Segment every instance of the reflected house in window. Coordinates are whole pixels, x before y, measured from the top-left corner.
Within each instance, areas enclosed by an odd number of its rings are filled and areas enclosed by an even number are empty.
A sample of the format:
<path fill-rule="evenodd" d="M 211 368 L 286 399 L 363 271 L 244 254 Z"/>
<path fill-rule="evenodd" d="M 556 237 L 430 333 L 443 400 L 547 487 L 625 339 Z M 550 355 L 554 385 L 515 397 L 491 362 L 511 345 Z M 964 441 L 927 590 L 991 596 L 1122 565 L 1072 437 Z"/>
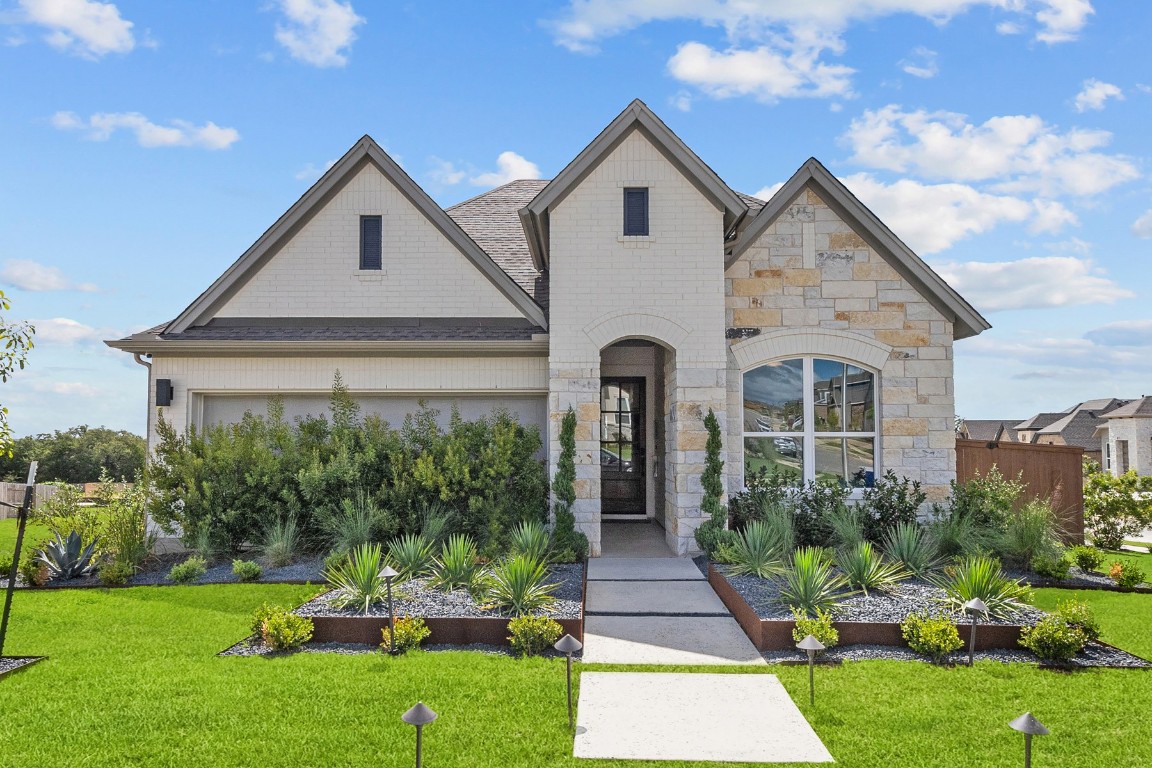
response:
<path fill-rule="evenodd" d="M 552 179 L 519 179 L 447 207 L 434 200 L 370 137 L 364 136 L 242 254 L 203 254 L 218 265 L 221 276 L 188 306 L 146 331 L 107 343 L 148 365 L 148 444 L 155 449 L 160 415 L 178 431 L 241 420 L 246 412 L 265 414 L 270 395 L 281 398 L 284 419 L 327 413 L 329 392 L 336 370 L 362 410 L 397 426 L 423 402 L 439 410 L 445 426 L 454 408 L 467 420 L 504 408 L 542 435 L 543 485 L 556 474 L 561 424 L 569 408 L 576 416 L 575 518 L 597 556 L 611 521 L 648 521 L 660 527 L 673 552 L 692 555 L 701 512 L 707 413 L 714 412 L 721 427 L 724 491 L 734 494 L 761 472 L 787 472 L 797 481 L 824 480 L 859 489 L 887 470 L 920 482 L 933 501 L 944 497 L 955 474 L 953 343 L 988 329 L 989 324 L 817 160 L 809 158 L 767 201 L 735 191 L 642 102 L 635 101 L 590 139 L 572 146 L 573 159 Z M 780 151 L 769 130 L 746 125 L 741 134 L 749 148 L 741 175 L 761 169 L 760 186 L 772 185 Z M 1134 466 L 1150 442 L 1137 434 L 1128 439 Z M 418 124 L 432 119 L 416 112 L 406 118 Z"/>

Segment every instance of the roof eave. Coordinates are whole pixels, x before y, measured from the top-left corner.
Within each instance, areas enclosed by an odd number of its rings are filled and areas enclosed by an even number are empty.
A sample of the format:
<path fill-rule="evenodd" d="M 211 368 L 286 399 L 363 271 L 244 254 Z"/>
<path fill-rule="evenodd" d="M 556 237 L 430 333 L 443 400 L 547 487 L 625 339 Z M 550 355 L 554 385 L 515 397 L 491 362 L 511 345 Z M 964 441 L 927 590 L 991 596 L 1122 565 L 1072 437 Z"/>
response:
<path fill-rule="evenodd" d="M 170 357 L 305 356 L 396 356 L 419 357 L 468 356 L 539 356 L 548 354 L 549 342 L 546 334 L 539 334 L 528 340 L 443 340 L 439 341 L 417 340 L 389 341 L 385 340 L 261 341 L 238 340 L 234 341 L 154 339 L 132 339 L 108 340 L 104 342 L 109 347 L 131 353 Z"/>

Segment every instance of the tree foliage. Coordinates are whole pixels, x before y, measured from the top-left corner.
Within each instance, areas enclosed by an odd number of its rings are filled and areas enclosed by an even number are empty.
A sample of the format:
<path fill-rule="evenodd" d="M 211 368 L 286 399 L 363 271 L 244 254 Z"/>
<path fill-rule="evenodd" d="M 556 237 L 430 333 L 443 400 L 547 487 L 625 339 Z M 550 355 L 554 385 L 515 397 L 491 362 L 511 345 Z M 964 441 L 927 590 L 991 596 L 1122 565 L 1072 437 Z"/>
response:
<path fill-rule="evenodd" d="M 705 464 L 701 479 L 703 494 L 700 510 L 707 519 L 696 529 L 695 538 L 702 551 L 710 556 L 714 555 L 722 544 L 734 542 L 734 536 L 726 530 L 727 518 L 727 510 L 722 501 L 723 491 L 722 474 L 724 463 L 720 457 L 722 446 L 721 432 L 718 421 L 711 408 L 703 421 L 708 434 L 705 448 Z"/>
<path fill-rule="evenodd" d="M 1125 538 L 1133 536 L 1152 523 L 1152 476 L 1138 476 L 1133 469 L 1117 477 L 1102 469 L 1094 461 L 1085 464 L 1086 472 L 1084 487 L 1084 515 L 1086 528 L 1098 546 L 1107 549 L 1119 550 Z"/>
<path fill-rule="evenodd" d="M 18 482 L 24 478 L 30 461 L 39 461 L 38 478 L 41 482 L 85 483 L 98 482 L 103 474 L 118 480 L 132 478 L 143 469 L 146 457 L 146 443 L 144 438 L 127 431 L 82 425 L 68 429 L 15 439 L 9 456 L 0 455 L 0 480 Z"/>
<path fill-rule="evenodd" d="M 21 370 L 25 367 L 28 353 L 34 346 L 32 337 L 35 331 L 34 327 L 26 322 L 10 322 L 0 315 L 0 382 L 7 382 L 10 376 L 17 370 Z M 11 457 L 13 452 L 11 428 L 8 423 L 8 408 L 0 403 L 0 456 Z M 7 311 L 10 307 L 10 303 L 4 292 L 0 289 L 0 310 Z"/>

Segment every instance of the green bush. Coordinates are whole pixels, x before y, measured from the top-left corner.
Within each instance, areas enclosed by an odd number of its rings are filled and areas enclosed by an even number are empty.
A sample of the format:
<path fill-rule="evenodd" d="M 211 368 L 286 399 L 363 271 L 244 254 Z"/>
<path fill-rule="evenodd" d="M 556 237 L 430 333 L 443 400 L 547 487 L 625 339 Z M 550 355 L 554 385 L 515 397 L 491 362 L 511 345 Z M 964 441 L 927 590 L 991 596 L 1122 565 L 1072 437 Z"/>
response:
<path fill-rule="evenodd" d="M 828 612 L 836 602 L 851 593 L 847 579 L 833 570 L 829 556 L 824 549 L 812 547 L 802 547 L 794 552 L 791 566 L 784 570 L 781 579 L 779 601 L 806 616 L 813 616 L 822 611 Z"/>
<path fill-rule="evenodd" d="M 713 410 L 710 408 L 703 422 L 708 435 L 705 447 L 705 466 L 701 478 L 703 497 L 700 508 L 701 513 L 706 519 L 695 530 L 694 537 L 701 550 L 711 558 L 724 543 L 733 543 L 733 536 L 726 534 L 727 511 L 721 500 L 723 492 L 722 475 L 724 462 L 720 458 L 722 443 L 720 427 Z"/>
<path fill-rule="evenodd" d="M 207 568 L 207 563 L 202 557 L 196 556 L 191 556 L 184 561 L 173 566 L 168 573 L 168 578 L 172 581 L 178 584 L 188 584 L 198 580 L 205 575 Z"/>
<path fill-rule="evenodd" d="M 388 560 L 394 569 L 398 571 L 400 580 L 404 581 L 422 576 L 430 569 L 433 559 L 433 546 L 432 542 L 419 534 L 407 534 L 392 541 L 389 546 L 388 553 Z"/>
<path fill-rule="evenodd" d="M 480 588 L 486 600 L 502 611 L 518 616 L 543 608 L 554 601 L 552 593 L 559 585 L 546 583 L 548 573 L 543 563 L 531 559 L 523 555 L 516 555 L 496 565 L 481 581 Z"/>
<path fill-rule="evenodd" d="M 312 639 L 314 624 L 311 618 L 299 616 L 285 609 L 280 609 L 269 613 L 263 619 L 260 630 L 260 636 L 264 643 L 273 650 L 288 650 L 297 648 Z"/>
<path fill-rule="evenodd" d="M 381 574 L 384 565 L 379 544 L 364 544 L 351 551 L 347 559 L 336 568 L 324 572 L 325 579 L 335 588 L 335 593 L 328 601 L 337 607 L 344 608 L 352 606 L 361 607 L 366 615 L 371 604 L 383 601 L 386 597 L 387 581 Z"/>
<path fill-rule="evenodd" d="M 923 655 L 929 656 L 937 664 L 949 654 L 961 648 L 963 644 L 955 625 L 950 619 L 943 617 L 932 617 L 925 614 L 911 614 L 901 624 L 901 634 L 912 650 Z"/>
<path fill-rule="evenodd" d="M 40 562 L 35 553 L 39 549 L 47 545 L 47 541 L 43 541 L 25 550 L 18 567 L 18 574 L 25 584 L 31 586 L 42 586 L 48 581 L 49 573 L 47 566 Z"/>
<path fill-rule="evenodd" d="M 849 549 L 841 551 L 837 556 L 837 563 L 851 586 L 862 590 L 866 597 L 869 589 L 883 589 L 911 576 L 910 572 L 906 570 L 898 563 L 886 561 L 869 541 L 861 541 Z"/>
<path fill-rule="evenodd" d="M 1069 552 L 1075 562 L 1076 566 L 1086 573 L 1092 572 L 1100 568 L 1104 562 L 1105 556 L 1103 552 L 1092 546 L 1079 545 L 1072 548 Z"/>
<path fill-rule="evenodd" d="M 865 489 L 859 506 L 862 510 L 863 532 L 866 539 L 877 544 L 881 543 L 892 528 L 900 524 L 916 525 L 920 508 L 925 502 L 927 496 L 918 481 L 911 481 L 907 478 L 898 478 L 892 470 L 887 470 L 882 477 L 876 478 L 873 487 Z"/>
<path fill-rule="evenodd" d="M 575 502 L 575 430 L 577 421 L 575 412 L 571 405 L 562 420 L 559 441 L 561 450 L 551 488 L 555 501 L 553 509 L 554 520 L 552 535 L 552 547 L 556 562 L 576 562 L 586 560 L 589 546 L 586 534 L 575 530 L 575 518 L 572 507 Z"/>
<path fill-rule="evenodd" d="M 1119 561 L 1111 563 L 1109 575 L 1115 582 L 1118 586 L 1126 588 L 1133 588 L 1143 584 L 1146 578 L 1146 574 L 1138 564 L 1132 561 Z"/>
<path fill-rule="evenodd" d="M 1094 641 L 1099 639 L 1101 635 L 1101 627 L 1088 603 L 1072 598 L 1065 601 L 1057 604 L 1055 615 L 1067 624 L 1081 630 L 1088 641 Z"/>
<path fill-rule="evenodd" d="M 12 564 L 12 555 L 5 553 L 0 553 L 0 579 L 6 579 L 10 573 Z"/>
<path fill-rule="evenodd" d="M 1066 662 L 1075 657 L 1083 648 L 1087 641 L 1087 636 L 1081 628 L 1067 623 L 1059 616 L 1049 615 L 1040 620 L 1035 626 L 1023 628 L 1019 643 L 1045 661 Z"/>
<path fill-rule="evenodd" d="M 287 612 L 288 609 L 265 602 L 254 610 L 253 615 L 253 620 L 251 626 L 251 630 L 252 634 L 260 635 L 264 621 L 268 618 L 279 613 Z"/>
<path fill-rule="evenodd" d="M 418 650 L 422 643 L 432 634 L 422 617 L 402 617 L 394 619 L 395 631 L 395 648 L 398 654 L 402 654 L 412 650 Z M 382 631 L 383 641 L 381 645 L 381 650 L 387 652 L 391 650 L 391 633 L 389 627 L 384 627 Z"/>
<path fill-rule="evenodd" d="M 789 505 L 793 513 L 796 545 L 802 547 L 828 547 L 835 544 L 835 536 L 831 521 L 833 517 L 841 514 L 852 490 L 835 481 L 823 479 L 808 481 L 794 492 Z"/>
<path fill-rule="evenodd" d="M 964 482 L 952 482 L 950 517 L 963 516 L 969 518 L 977 529 L 985 531 L 1000 531 L 1004 529 L 1017 501 L 1026 488 L 1019 474 L 1015 480 L 1006 479 L 995 464 L 982 478 L 978 473 L 973 479 Z"/>
<path fill-rule="evenodd" d="M 471 537 L 464 534 L 454 534 L 443 544 L 440 556 L 434 560 L 431 570 L 430 585 L 446 592 L 461 588 L 469 590 L 481 569 L 477 547 Z"/>
<path fill-rule="evenodd" d="M 1138 476 L 1133 469 L 1118 477 L 1100 468 L 1099 464 L 1092 462 L 1085 464 L 1086 474 L 1084 485 L 1084 515 L 1085 527 L 1098 547 L 1119 551 L 1125 539 L 1133 536 L 1152 523 L 1152 476 Z"/>
<path fill-rule="evenodd" d="M 795 625 L 792 633 L 793 639 L 797 644 L 810 634 L 824 645 L 826 649 L 836 646 L 839 642 L 839 634 L 835 628 L 830 614 L 824 611 L 817 611 L 814 618 L 807 617 L 797 609 L 792 609 Z"/>
<path fill-rule="evenodd" d="M 1057 580 L 1062 580 L 1068 577 L 1072 564 L 1072 558 L 1066 553 L 1042 553 L 1036 555 L 1031 559 L 1030 566 L 1032 571 L 1041 576 Z"/>
<path fill-rule="evenodd" d="M 776 465 L 770 473 L 764 466 L 745 476 L 745 489 L 730 496 L 728 505 L 730 524 L 733 530 L 743 530 L 751 521 L 764 519 L 770 511 L 784 511 L 791 521 L 791 499 L 800 485 L 799 476 L 792 471 Z"/>
<path fill-rule="evenodd" d="M 1028 585 L 1013 580 L 1005 576 L 997 560 L 987 557 L 969 557 L 954 565 L 947 567 L 942 574 L 930 576 L 928 580 L 945 592 L 943 600 L 956 613 L 962 612 L 964 604 L 975 598 L 981 599 L 986 605 L 991 616 L 1002 618 L 1013 614 L 1025 604 L 1031 602 L 1031 591 Z"/>
<path fill-rule="evenodd" d="M 238 559 L 233 561 L 232 570 L 233 574 L 236 575 L 241 582 L 251 582 L 256 581 L 262 576 L 262 568 L 257 562 L 241 560 Z"/>
<path fill-rule="evenodd" d="M 113 560 L 106 562 L 100 566 L 97 572 L 99 579 L 104 586 L 122 586 L 126 584 L 131 577 L 135 574 L 136 570 L 130 563 Z"/>
<path fill-rule="evenodd" d="M 550 648 L 557 642 L 563 632 L 562 626 L 553 619 L 543 616 L 531 616 L 523 615 L 510 620 L 508 626 L 510 634 L 508 638 L 514 651 L 523 656 L 529 656 L 538 655 Z"/>

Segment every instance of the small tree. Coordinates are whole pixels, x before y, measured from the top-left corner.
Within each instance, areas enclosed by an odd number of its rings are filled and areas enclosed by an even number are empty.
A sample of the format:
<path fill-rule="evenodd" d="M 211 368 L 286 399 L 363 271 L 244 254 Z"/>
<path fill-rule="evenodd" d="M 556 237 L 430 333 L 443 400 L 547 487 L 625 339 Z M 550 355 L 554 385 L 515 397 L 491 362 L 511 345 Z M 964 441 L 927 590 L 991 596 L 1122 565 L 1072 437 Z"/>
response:
<path fill-rule="evenodd" d="M 1117 478 L 1094 462 L 1085 464 L 1084 503 L 1085 526 L 1098 546 L 1105 549 L 1119 550 L 1125 539 L 1136 534 L 1152 522 L 1152 477 L 1140 477 L 1132 469 Z"/>
<path fill-rule="evenodd" d="M 709 409 L 703 423 L 708 433 L 705 449 L 705 468 L 700 480 L 704 493 L 701 505 L 701 512 L 709 517 L 696 529 L 695 536 L 697 543 L 706 554 L 712 556 L 731 532 L 726 531 L 727 511 L 721 500 L 723 492 L 722 475 L 724 463 L 719 457 L 722 446 L 721 431 L 713 410 Z"/>
<path fill-rule="evenodd" d="M 576 415 L 571 405 L 562 420 L 559 439 L 561 450 L 552 484 L 552 491 L 555 499 L 554 508 L 553 550 L 560 555 L 568 553 L 575 559 L 585 559 L 588 551 L 588 541 L 586 535 L 575 530 L 575 518 L 572 508 L 576 499 L 575 490 L 575 441 Z"/>
<path fill-rule="evenodd" d="M 0 382 L 7 382 L 10 376 L 18 369 L 22 370 L 25 366 L 28 352 L 34 347 L 32 338 L 35 328 L 26 322 L 8 322 L 0 316 Z M 13 444 L 11 430 L 7 420 L 8 410 L 6 406 L 0 405 L 0 453 L 10 457 Z M 2 289 L 0 290 L 0 310 L 9 310 L 10 304 Z"/>

